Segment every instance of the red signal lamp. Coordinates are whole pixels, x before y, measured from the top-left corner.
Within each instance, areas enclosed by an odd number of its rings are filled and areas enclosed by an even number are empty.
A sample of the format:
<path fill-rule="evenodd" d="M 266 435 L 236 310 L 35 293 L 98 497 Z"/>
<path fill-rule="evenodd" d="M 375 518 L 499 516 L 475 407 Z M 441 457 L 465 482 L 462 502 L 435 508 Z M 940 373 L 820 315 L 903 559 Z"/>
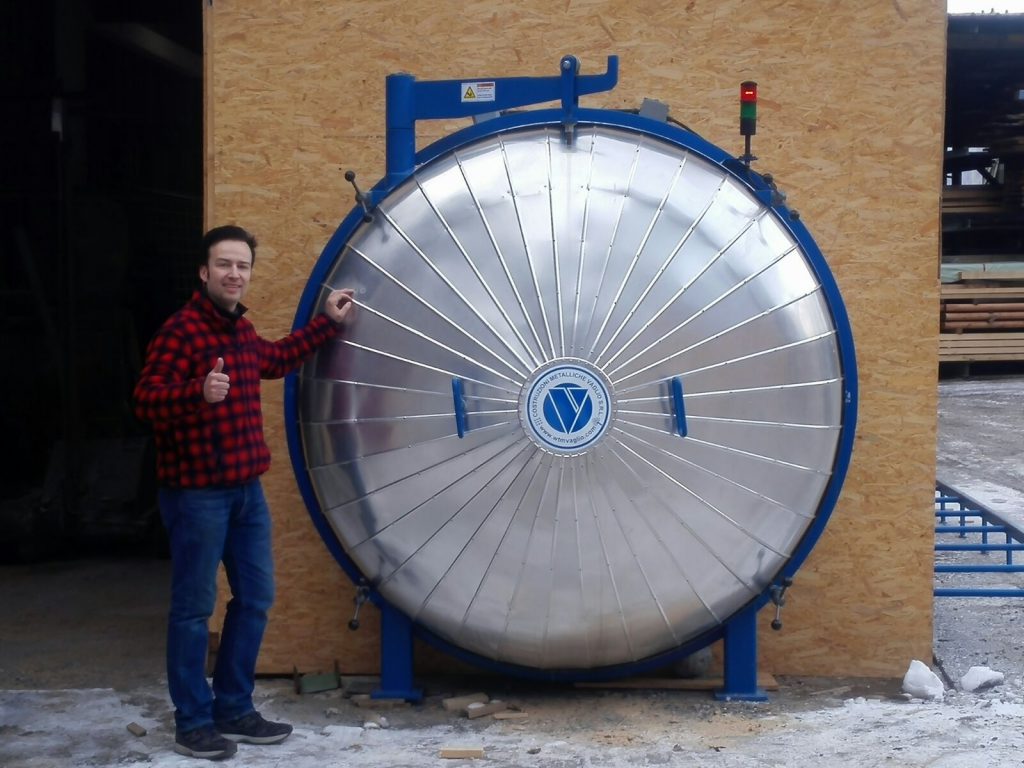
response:
<path fill-rule="evenodd" d="M 752 81 L 746 81 L 740 84 L 740 134 L 744 136 L 751 136 L 756 134 L 757 105 L 757 83 Z"/>

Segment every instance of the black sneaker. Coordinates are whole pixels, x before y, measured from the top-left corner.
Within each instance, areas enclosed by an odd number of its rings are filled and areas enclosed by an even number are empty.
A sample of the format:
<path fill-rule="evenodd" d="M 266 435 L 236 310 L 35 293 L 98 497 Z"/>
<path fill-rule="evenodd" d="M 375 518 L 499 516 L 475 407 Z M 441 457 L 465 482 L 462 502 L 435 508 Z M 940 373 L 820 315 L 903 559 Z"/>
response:
<path fill-rule="evenodd" d="M 214 760 L 218 760 L 230 757 L 236 753 L 237 747 L 233 741 L 225 738 L 212 726 L 203 726 L 199 728 L 187 731 L 177 731 L 174 751 L 185 756 Z"/>
<path fill-rule="evenodd" d="M 253 744 L 277 744 L 286 739 L 292 732 L 293 728 L 290 724 L 267 721 L 258 712 L 253 711 L 236 719 L 217 723 L 217 727 L 223 737 L 232 741 Z"/>

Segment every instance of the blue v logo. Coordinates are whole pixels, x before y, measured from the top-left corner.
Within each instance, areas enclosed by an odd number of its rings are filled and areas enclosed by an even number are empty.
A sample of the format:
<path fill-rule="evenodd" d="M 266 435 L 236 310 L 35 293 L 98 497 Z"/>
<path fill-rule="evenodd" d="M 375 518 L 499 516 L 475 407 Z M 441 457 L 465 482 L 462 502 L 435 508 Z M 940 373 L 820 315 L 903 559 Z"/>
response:
<path fill-rule="evenodd" d="M 590 421 L 593 411 L 593 405 L 588 389 L 568 382 L 552 387 L 547 394 L 543 408 L 545 420 L 553 430 L 566 434 L 570 434 L 580 430 Z"/>

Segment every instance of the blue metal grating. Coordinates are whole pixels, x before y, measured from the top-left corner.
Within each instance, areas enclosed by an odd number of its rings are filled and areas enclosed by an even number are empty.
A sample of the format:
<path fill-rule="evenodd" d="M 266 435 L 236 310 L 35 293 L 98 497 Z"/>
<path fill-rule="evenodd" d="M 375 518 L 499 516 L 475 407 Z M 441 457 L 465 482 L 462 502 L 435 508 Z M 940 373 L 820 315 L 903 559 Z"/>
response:
<path fill-rule="evenodd" d="M 1024 573 L 1024 562 L 1014 563 L 1014 552 L 1024 551 L 1024 531 L 954 487 L 937 481 L 935 498 L 936 536 L 935 549 L 936 553 L 935 574 L 1003 574 Z M 943 587 L 936 586 L 933 593 L 937 597 L 1024 597 L 1024 589 L 1016 588 L 973 586 Z M 970 562 L 939 562 L 943 553 L 961 553 L 957 560 L 974 560 Z M 1004 553 L 1004 563 L 993 563 L 988 557 L 997 552 Z M 994 541 L 994 536 L 1001 540 Z"/>

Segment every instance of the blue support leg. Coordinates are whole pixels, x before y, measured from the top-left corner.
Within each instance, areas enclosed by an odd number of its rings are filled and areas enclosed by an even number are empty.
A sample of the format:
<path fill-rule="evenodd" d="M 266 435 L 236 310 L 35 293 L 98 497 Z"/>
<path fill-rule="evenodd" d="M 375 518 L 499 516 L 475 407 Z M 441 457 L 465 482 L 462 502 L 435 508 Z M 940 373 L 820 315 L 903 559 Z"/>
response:
<path fill-rule="evenodd" d="M 758 687 L 757 634 L 756 610 L 748 609 L 729 620 L 724 629 L 724 684 L 722 689 L 715 692 L 716 699 L 722 700 L 767 701 L 767 696 L 763 690 Z"/>
<path fill-rule="evenodd" d="M 381 685 L 371 693 L 371 698 L 390 698 L 420 701 L 423 695 L 422 690 L 413 687 L 413 641 L 411 621 L 403 614 L 389 604 L 385 603 L 380 606 L 381 614 Z"/>

